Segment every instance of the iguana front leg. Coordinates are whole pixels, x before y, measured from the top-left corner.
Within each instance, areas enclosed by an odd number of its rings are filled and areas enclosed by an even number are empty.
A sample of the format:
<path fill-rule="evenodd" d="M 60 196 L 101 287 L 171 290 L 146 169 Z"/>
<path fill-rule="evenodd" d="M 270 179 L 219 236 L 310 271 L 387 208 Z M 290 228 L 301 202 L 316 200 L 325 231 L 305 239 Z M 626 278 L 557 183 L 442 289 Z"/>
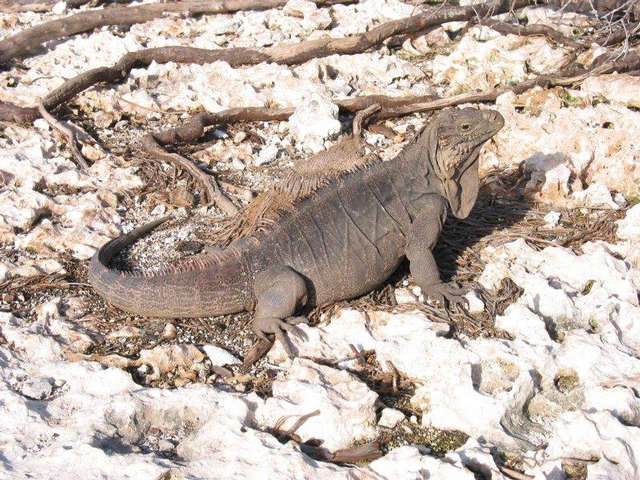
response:
<path fill-rule="evenodd" d="M 414 219 L 408 238 L 405 254 L 410 262 L 410 270 L 414 280 L 420 287 L 425 298 L 429 298 L 439 301 L 444 305 L 451 304 L 466 305 L 467 301 L 463 296 L 465 291 L 455 286 L 446 284 L 441 281 L 438 268 L 432 250 L 436 244 L 445 222 L 447 210 L 445 199 L 440 196 L 434 196 L 430 206 L 422 211 L 420 216 Z"/>
<path fill-rule="evenodd" d="M 294 333 L 304 338 L 304 334 L 295 324 L 308 321 L 305 317 L 294 317 L 295 312 L 307 303 L 307 286 L 304 278 L 290 267 L 284 266 L 278 266 L 261 273 L 256 278 L 254 286 L 254 293 L 257 300 L 252 327 L 254 331 L 260 338 L 267 339 L 267 335 L 272 334 L 282 343 L 284 349 L 290 357 L 295 356 L 292 347 L 287 337 L 287 333 Z"/>

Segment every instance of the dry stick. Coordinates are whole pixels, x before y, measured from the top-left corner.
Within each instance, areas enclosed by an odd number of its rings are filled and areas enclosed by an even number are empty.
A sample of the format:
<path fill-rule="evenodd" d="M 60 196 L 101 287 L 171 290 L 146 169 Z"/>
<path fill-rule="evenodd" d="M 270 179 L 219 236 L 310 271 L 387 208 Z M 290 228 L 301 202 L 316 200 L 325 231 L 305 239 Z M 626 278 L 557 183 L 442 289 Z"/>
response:
<path fill-rule="evenodd" d="M 142 146 L 146 149 L 149 136 L 159 145 L 165 145 L 190 142 L 202 136 L 206 127 L 219 124 L 255 121 L 279 121 L 286 120 L 294 113 L 294 107 L 275 109 L 261 107 L 248 107 L 246 108 L 234 108 L 214 113 L 201 112 L 195 115 L 182 126 L 155 132 L 145 135 L 142 140 Z M 340 108 L 352 113 L 358 112 L 376 104 L 380 105 L 382 109 L 390 109 L 422 102 L 426 102 L 439 98 L 435 96 L 412 96 L 396 97 L 381 95 L 370 95 L 336 100 L 334 101 Z"/>
<path fill-rule="evenodd" d="M 556 43 L 575 48 L 588 48 L 589 45 L 564 35 L 558 31 L 548 26 L 539 24 L 525 25 L 516 25 L 504 22 L 490 20 L 480 23 L 502 34 L 512 34 L 522 36 L 544 36 Z"/>
<path fill-rule="evenodd" d="M 625 41 L 628 37 L 629 39 L 640 32 L 640 22 L 637 22 L 626 25 L 624 28 L 621 28 L 613 32 L 608 32 L 600 35 L 596 41 L 599 45 L 604 46 L 608 46 L 616 44 Z"/>
<path fill-rule="evenodd" d="M 238 212 L 238 208 L 222 193 L 215 179 L 186 158 L 176 153 L 168 153 L 158 145 L 152 136 L 147 135 L 141 139 L 144 149 L 158 159 L 170 162 L 180 169 L 186 170 L 196 181 L 202 187 L 201 194 L 203 204 L 214 204 L 229 215 L 234 215 Z"/>
<path fill-rule="evenodd" d="M 49 124 L 53 128 L 57 130 L 64 135 L 67 139 L 68 144 L 71 149 L 74 159 L 83 170 L 88 170 L 88 165 L 84 157 L 78 148 L 74 135 L 71 129 L 65 126 L 47 112 L 43 104 L 40 102 L 38 109 L 40 114 Z"/>
<path fill-rule="evenodd" d="M 600 65 L 583 73 L 570 75 L 562 71 L 549 75 L 541 75 L 513 86 L 507 87 L 500 87 L 481 92 L 461 94 L 446 98 L 426 102 L 386 109 L 376 115 L 376 118 L 385 118 L 393 116 L 400 116 L 415 113 L 424 112 L 467 103 L 495 101 L 498 96 L 508 92 L 520 94 L 536 86 L 546 87 L 553 86 L 566 86 L 578 84 L 590 76 L 615 72 L 633 71 L 640 68 L 640 55 L 630 54 L 625 59 Z"/>
<path fill-rule="evenodd" d="M 522 473 L 510 468 L 503 466 L 498 466 L 499 470 L 506 476 L 511 479 L 516 480 L 529 480 L 534 479 L 534 476 Z"/>
<path fill-rule="evenodd" d="M 159 3 L 134 6 L 120 6 L 82 12 L 63 18 L 40 24 L 11 36 L 0 41 L 0 66 L 4 65 L 12 59 L 27 56 L 46 42 L 109 25 L 129 25 L 146 22 L 173 13 L 189 15 L 231 13 L 243 10 L 254 10 L 276 8 L 286 4 L 286 0 L 191 0 L 171 3 Z M 338 3 L 334 1 L 319 1 L 314 2 L 319 5 Z M 353 3 L 358 0 L 345 0 L 339 3 Z"/>
<path fill-rule="evenodd" d="M 284 43 L 273 47 L 247 48 L 240 47 L 211 50 L 179 46 L 145 49 L 125 54 L 113 67 L 101 67 L 90 70 L 64 82 L 61 86 L 49 93 L 43 100 L 44 107 L 49 111 L 90 87 L 101 82 L 109 83 L 124 80 L 133 68 L 145 68 L 153 62 L 164 64 L 169 62 L 205 64 L 223 60 L 233 67 L 258 64 L 264 62 L 292 65 L 303 63 L 309 60 L 336 54 L 354 54 L 361 53 L 381 43 L 390 37 L 419 31 L 429 27 L 452 21 L 468 20 L 479 16 L 496 15 L 518 8 L 530 5 L 547 3 L 552 0 L 492 0 L 485 3 L 464 7 L 452 6 L 432 8 L 427 12 L 402 19 L 386 22 L 368 31 L 350 37 L 332 38 L 328 37 L 294 43 Z M 0 103 L 0 120 L 15 122 L 28 122 L 34 119 L 33 109 L 19 107 L 6 103 Z"/>

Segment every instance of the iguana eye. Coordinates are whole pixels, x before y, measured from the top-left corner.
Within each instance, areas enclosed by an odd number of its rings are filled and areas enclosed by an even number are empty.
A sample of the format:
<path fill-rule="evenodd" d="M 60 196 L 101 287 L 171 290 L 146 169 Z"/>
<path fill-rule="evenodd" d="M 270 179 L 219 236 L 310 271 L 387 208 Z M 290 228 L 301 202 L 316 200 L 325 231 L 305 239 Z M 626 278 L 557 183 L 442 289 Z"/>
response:
<path fill-rule="evenodd" d="M 463 131 L 468 131 L 470 128 L 470 124 L 463 124 L 462 123 L 461 128 Z"/>

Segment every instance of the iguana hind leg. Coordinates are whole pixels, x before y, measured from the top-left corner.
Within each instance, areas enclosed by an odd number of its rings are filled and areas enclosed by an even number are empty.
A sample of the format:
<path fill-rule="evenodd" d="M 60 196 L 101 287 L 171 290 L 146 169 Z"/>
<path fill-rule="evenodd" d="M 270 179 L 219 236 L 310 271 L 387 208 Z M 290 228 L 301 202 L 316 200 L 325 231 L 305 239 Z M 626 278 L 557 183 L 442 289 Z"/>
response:
<path fill-rule="evenodd" d="M 295 312 L 305 305 L 307 301 L 307 287 L 305 279 L 290 267 L 280 266 L 266 271 L 257 276 L 254 288 L 254 292 L 257 300 L 252 327 L 255 333 L 261 338 L 266 339 L 268 334 L 273 334 L 281 343 L 290 357 L 295 356 L 292 347 L 287 337 L 287 333 L 293 333 L 304 338 L 304 334 L 295 324 L 306 321 L 306 317 L 294 317 Z"/>

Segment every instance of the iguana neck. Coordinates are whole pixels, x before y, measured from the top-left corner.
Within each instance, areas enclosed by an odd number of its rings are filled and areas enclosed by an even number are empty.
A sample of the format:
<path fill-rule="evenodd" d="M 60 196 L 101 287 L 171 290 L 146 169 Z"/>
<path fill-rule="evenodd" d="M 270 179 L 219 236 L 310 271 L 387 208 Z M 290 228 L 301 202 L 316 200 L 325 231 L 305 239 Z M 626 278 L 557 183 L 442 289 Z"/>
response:
<path fill-rule="evenodd" d="M 433 163 L 435 160 L 435 152 L 431 152 L 428 146 L 420 138 L 413 142 L 403 149 L 392 163 L 396 165 L 396 174 L 402 175 L 406 183 L 414 193 L 418 195 L 422 194 L 439 195 L 445 197 L 444 187 L 441 181 L 435 173 Z"/>

